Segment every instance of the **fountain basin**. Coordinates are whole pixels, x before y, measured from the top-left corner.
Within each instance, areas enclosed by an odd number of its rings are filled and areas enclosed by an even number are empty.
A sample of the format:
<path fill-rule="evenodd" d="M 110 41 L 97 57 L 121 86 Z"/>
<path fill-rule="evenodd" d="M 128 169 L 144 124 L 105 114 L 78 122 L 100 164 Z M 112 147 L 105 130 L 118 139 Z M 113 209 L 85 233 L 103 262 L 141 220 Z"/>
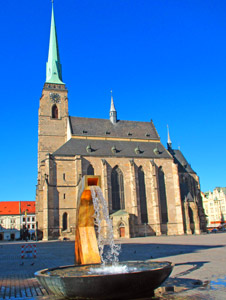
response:
<path fill-rule="evenodd" d="M 153 296 L 154 290 L 162 284 L 169 276 L 173 268 L 173 264 L 170 262 L 158 262 L 147 260 L 149 261 L 130 261 L 118 263 L 118 268 L 122 267 L 124 273 L 118 273 L 117 269 L 112 273 L 105 274 L 102 269 L 102 265 L 98 264 L 71 266 L 64 266 L 56 268 L 41 270 L 35 273 L 35 275 L 43 287 L 44 287 L 51 293 L 58 297 L 72 299 L 106 299 L 135 299 Z M 125 264 L 128 271 L 125 270 Z M 97 271 L 99 267 L 101 270 Z"/>

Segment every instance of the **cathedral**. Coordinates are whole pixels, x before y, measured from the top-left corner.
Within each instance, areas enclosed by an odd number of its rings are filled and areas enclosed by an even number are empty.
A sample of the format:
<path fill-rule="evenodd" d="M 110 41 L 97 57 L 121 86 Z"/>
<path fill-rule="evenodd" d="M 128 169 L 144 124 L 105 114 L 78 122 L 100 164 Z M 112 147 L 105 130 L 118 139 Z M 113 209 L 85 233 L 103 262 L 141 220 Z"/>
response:
<path fill-rule="evenodd" d="M 48 59 L 46 67 L 46 80 L 43 88 L 39 106 L 38 135 L 38 170 L 36 194 L 36 216 L 39 238 L 44 240 L 59 239 L 74 239 L 75 235 L 76 209 L 78 186 L 83 175 L 100 175 L 102 192 L 107 202 L 110 216 L 112 220 L 115 238 L 126 238 L 153 235 L 167 235 L 198 234 L 205 229 L 206 223 L 200 193 L 199 178 L 188 163 L 180 150 L 174 150 L 168 133 L 167 150 L 162 144 L 153 122 L 124 121 L 117 118 L 117 114 L 112 95 L 109 102 L 110 110 L 109 119 L 100 119 L 70 116 L 68 110 L 68 91 L 63 81 L 60 61 L 53 6 L 52 8 L 51 25 Z"/>

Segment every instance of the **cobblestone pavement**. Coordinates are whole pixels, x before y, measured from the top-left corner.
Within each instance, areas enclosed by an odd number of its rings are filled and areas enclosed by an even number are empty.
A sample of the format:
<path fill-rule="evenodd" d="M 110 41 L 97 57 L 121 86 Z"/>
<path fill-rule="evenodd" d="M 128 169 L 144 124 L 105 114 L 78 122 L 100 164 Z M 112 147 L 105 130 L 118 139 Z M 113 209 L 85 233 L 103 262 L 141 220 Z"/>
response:
<path fill-rule="evenodd" d="M 125 239 L 121 240 L 122 250 L 120 256 L 120 261 L 133 260 L 140 260 L 151 259 L 161 261 L 167 260 L 173 262 L 175 266 L 170 278 L 164 283 L 162 287 L 156 290 L 156 297 L 160 297 L 160 299 L 188 299 L 222 300 L 226 299 L 226 233 L 218 233 L 216 234 L 208 234 L 188 236 L 168 236 Z M 50 268 L 66 265 L 70 265 L 74 263 L 74 242 L 70 241 L 56 241 L 52 242 L 37 242 L 37 258 L 21 259 L 21 246 L 29 243 L 13 242 L 0 242 L 0 300 L 5 299 L 18 299 L 16 300 L 28 299 L 45 300 L 54 299 L 52 295 L 48 295 L 47 291 L 40 285 L 34 275 L 35 272 L 41 269 Z"/>

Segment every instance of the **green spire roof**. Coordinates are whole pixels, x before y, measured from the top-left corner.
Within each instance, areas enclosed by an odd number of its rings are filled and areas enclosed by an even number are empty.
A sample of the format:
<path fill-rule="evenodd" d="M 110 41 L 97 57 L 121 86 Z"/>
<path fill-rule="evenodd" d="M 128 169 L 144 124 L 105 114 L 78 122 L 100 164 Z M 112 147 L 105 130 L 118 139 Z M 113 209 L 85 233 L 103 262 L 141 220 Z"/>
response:
<path fill-rule="evenodd" d="M 46 67 L 46 83 L 64 84 L 62 81 L 62 70 L 60 62 L 60 58 L 59 54 L 57 38 L 55 22 L 54 16 L 53 3 L 52 5 L 52 11 L 51 22 L 50 37 L 49 46 L 48 61 Z"/>

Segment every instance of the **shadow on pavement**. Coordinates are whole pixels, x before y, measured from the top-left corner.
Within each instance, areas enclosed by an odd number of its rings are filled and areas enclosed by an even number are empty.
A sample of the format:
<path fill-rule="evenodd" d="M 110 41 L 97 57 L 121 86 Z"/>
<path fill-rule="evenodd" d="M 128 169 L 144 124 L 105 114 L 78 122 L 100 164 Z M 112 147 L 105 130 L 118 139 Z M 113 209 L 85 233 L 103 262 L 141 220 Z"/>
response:
<path fill-rule="evenodd" d="M 132 243 L 126 244 L 126 243 L 121 245 L 121 252 L 119 257 L 120 261 L 127 260 L 138 260 L 157 259 L 163 257 L 173 256 L 178 255 L 197 252 L 197 251 L 210 249 L 211 248 L 217 248 L 226 247 L 223 245 L 219 245 L 215 246 L 209 245 L 194 245 L 172 244 L 160 244 L 156 243 L 146 244 L 130 244 Z"/>

